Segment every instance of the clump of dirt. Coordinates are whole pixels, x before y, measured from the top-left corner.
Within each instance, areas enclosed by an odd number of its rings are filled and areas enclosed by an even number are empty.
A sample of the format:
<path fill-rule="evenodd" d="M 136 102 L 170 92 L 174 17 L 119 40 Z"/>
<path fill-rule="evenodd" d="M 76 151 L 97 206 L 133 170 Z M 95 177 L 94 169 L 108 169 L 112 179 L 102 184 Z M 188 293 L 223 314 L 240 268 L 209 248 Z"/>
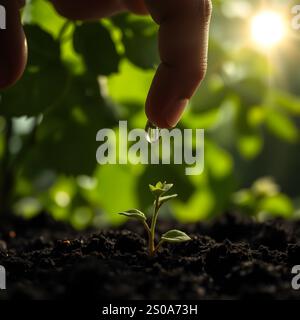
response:
<path fill-rule="evenodd" d="M 181 227 L 192 237 L 192 241 L 176 245 L 165 245 L 156 257 L 152 258 L 147 255 L 145 237 L 142 227 L 134 222 L 126 225 L 126 230 L 87 231 L 79 233 L 64 224 L 53 221 L 47 214 L 42 214 L 29 222 L 17 218 L 0 222 L 0 264 L 7 269 L 7 290 L 0 290 L 0 299 L 63 299 L 67 298 L 86 299 L 226 299 L 254 298 L 275 299 L 300 299 L 300 291 L 293 290 L 291 286 L 292 275 L 291 270 L 293 266 L 300 263 L 300 222 L 283 221 L 278 219 L 264 223 L 256 223 L 251 220 L 237 215 L 227 214 L 212 223 L 200 223 Z M 163 232 L 172 227 L 169 221 L 159 225 L 159 232 Z"/>

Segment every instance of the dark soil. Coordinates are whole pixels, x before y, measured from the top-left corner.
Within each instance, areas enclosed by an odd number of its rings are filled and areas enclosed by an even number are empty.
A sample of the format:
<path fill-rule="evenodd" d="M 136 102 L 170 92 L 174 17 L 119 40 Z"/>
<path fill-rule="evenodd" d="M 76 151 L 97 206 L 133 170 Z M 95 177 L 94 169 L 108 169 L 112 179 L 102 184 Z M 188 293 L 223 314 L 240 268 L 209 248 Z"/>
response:
<path fill-rule="evenodd" d="M 151 259 L 147 255 L 143 229 L 139 224 L 130 223 L 125 226 L 126 230 L 76 232 L 66 225 L 55 222 L 44 213 L 31 221 L 24 221 L 16 218 L 0 222 L 0 262 L 7 270 L 7 290 L 0 291 L 0 299 L 63 299 L 67 298 L 86 299 L 227 299 L 247 298 L 268 299 L 300 299 L 300 291 L 296 291 L 291 288 L 291 270 L 293 266 L 300 263 L 300 222 L 289 222 L 276 220 L 261 224 L 233 215 L 225 215 L 214 223 L 182 226 L 192 237 L 192 241 L 182 244 L 165 246 L 156 257 Z M 160 232 L 166 231 L 171 225 L 160 222 Z M 175 222 L 172 227 L 178 227 Z"/>

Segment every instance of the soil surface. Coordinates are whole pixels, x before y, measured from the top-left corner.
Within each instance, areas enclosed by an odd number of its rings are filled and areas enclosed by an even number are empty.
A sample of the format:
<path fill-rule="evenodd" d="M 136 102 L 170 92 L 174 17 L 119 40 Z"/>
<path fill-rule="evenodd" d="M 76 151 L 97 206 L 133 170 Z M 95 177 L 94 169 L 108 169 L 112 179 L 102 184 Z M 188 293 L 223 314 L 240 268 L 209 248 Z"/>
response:
<path fill-rule="evenodd" d="M 241 298 L 272 299 L 300 299 L 300 292 L 291 288 L 292 275 L 291 270 L 294 265 L 300 264 L 300 222 L 276 220 L 265 223 L 257 223 L 247 218 L 234 215 L 226 214 L 214 222 L 181 226 L 191 236 L 193 241 L 175 245 L 165 245 L 154 259 L 148 258 L 143 228 L 138 223 L 129 223 L 120 230 L 97 231 L 91 230 L 80 233 L 61 223 L 55 222 L 46 214 L 42 214 L 30 221 L 24 221 L 16 218 L 0 222 L 0 264 L 6 268 L 7 276 L 7 290 L 0 290 L 0 299 L 159 299 L 237 299 Z M 181 228 L 176 224 L 160 222 L 159 232 L 165 232 L 171 227 Z"/>

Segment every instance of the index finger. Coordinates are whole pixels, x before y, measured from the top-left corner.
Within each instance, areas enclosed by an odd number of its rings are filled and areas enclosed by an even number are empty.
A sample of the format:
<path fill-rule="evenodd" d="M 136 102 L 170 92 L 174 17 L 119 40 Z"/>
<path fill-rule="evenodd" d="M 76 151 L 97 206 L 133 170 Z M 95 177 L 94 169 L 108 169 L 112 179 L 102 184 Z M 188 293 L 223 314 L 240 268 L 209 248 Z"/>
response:
<path fill-rule="evenodd" d="M 153 19 L 160 25 L 159 34 L 159 48 L 161 61 L 151 86 L 146 103 L 146 113 L 149 121 L 161 128 L 171 128 L 175 126 L 179 120 L 189 100 L 205 76 L 207 65 L 207 54 L 209 25 L 212 9 L 211 0 L 145 0 Z"/>

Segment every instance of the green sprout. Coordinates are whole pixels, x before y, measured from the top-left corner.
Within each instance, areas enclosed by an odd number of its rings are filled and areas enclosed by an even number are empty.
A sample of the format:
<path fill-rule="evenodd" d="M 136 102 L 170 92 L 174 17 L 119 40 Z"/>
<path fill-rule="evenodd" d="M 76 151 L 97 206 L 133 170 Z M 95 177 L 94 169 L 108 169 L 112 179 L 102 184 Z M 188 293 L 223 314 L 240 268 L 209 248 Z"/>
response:
<path fill-rule="evenodd" d="M 136 209 L 134 209 L 119 213 L 121 215 L 138 220 L 142 222 L 147 232 L 148 236 L 148 248 L 150 256 L 154 256 L 158 251 L 162 244 L 166 242 L 173 243 L 177 243 L 186 242 L 192 239 L 185 233 L 179 230 L 171 230 L 162 235 L 160 240 L 156 246 L 155 241 L 155 230 L 159 211 L 163 204 L 172 199 L 176 198 L 178 194 L 169 195 L 165 195 L 174 185 L 160 182 L 159 182 L 155 185 L 149 185 L 150 191 L 154 195 L 155 199 L 153 207 L 153 212 L 152 216 L 151 225 L 148 224 L 146 215 L 142 212 Z"/>

